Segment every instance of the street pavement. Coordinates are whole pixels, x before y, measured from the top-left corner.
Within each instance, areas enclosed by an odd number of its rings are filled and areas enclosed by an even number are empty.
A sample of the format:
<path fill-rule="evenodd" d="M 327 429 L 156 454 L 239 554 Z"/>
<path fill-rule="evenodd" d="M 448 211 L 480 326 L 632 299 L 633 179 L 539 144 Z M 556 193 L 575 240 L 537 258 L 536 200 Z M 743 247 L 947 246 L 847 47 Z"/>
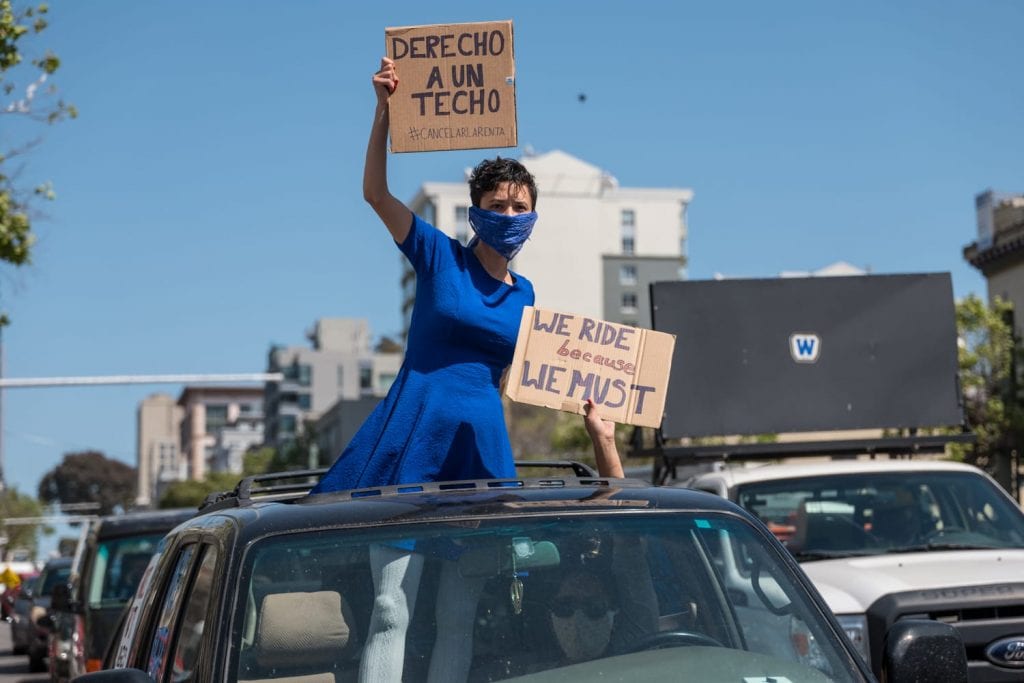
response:
<path fill-rule="evenodd" d="M 29 674 L 28 659 L 25 655 L 13 655 L 11 646 L 10 625 L 0 620 L 0 683 L 44 683 L 50 680 L 46 674 Z"/>

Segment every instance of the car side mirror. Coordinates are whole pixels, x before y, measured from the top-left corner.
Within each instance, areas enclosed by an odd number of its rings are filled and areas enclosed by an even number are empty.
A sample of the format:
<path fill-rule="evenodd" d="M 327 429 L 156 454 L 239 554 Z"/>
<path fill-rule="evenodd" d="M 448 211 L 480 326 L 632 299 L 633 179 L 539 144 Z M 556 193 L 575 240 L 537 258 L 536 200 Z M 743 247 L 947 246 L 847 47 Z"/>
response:
<path fill-rule="evenodd" d="M 65 583 L 54 586 L 51 596 L 51 606 L 53 610 L 65 612 L 71 611 L 71 586 Z"/>
<path fill-rule="evenodd" d="M 951 625 L 931 620 L 915 619 L 895 621 L 886 634 L 884 643 L 881 682 L 886 683 L 898 683 L 902 681 L 929 680 L 940 680 L 946 683 L 968 683 L 968 666 L 965 648 L 959 632 Z"/>
<path fill-rule="evenodd" d="M 152 680 L 147 673 L 137 669 L 125 669 L 115 669 L 90 673 L 78 676 L 73 680 L 77 683 L 152 683 Z"/>

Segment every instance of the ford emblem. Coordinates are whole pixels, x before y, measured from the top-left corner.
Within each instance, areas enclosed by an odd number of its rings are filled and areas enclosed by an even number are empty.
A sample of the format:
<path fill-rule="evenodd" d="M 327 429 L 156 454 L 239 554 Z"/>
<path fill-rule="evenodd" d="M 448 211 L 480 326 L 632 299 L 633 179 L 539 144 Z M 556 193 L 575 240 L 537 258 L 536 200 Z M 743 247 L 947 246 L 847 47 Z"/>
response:
<path fill-rule="evenodd" d="M 989 661 L 998 666 L 1019 669 L 1024 669 L 1024 636 L 1014 636 L 993 642 L 986 647 L 985 655 Z"/>

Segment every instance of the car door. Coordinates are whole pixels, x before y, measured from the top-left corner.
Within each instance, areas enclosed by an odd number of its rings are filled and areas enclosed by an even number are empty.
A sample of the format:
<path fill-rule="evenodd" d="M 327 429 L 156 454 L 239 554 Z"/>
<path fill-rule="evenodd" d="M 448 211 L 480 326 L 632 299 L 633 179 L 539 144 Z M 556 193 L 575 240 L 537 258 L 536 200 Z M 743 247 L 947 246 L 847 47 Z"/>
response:
<path fill-rule="evenodd" d="M 220 561 L 223 554 L 217 544 L 210 539 L 194 539 L 182 543 L 163 566 L 164 576 L 156 578 L 153 585 L 154 595 L 146 601 L 152 606 L 147 617 L 140 622 L 134 634 L 126 632 L 122 640 L 135 638 L 134 646 L 121 648 L 134 653 L 132 660 L 124 663 L 147 672 L 156 682 L 207 680 L 209 663 L 204 651 L 212 647 L 209 643 L 216 629 L 205 627 L 209 623 L 214 623 L 220 601 L 215 599 Z M 123 665 L 119 656 L 117 665 Z"/>

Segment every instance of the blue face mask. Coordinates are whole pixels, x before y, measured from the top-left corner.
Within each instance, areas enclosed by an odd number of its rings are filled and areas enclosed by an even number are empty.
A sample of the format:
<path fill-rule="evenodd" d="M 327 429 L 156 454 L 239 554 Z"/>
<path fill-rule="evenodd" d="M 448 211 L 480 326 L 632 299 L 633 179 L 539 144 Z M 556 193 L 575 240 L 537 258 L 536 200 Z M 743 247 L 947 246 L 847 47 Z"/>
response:
<path fill-rule="evenodd" d="M 532 212 L 509 216 L 471 206 L 468 213 L 470 224 L 476 234 L 468 246 L 473 247 L 478 239 L 494 249 L 509 261 L 519 252 L 530 235 L 538 216 L 536 212 Z"/>

